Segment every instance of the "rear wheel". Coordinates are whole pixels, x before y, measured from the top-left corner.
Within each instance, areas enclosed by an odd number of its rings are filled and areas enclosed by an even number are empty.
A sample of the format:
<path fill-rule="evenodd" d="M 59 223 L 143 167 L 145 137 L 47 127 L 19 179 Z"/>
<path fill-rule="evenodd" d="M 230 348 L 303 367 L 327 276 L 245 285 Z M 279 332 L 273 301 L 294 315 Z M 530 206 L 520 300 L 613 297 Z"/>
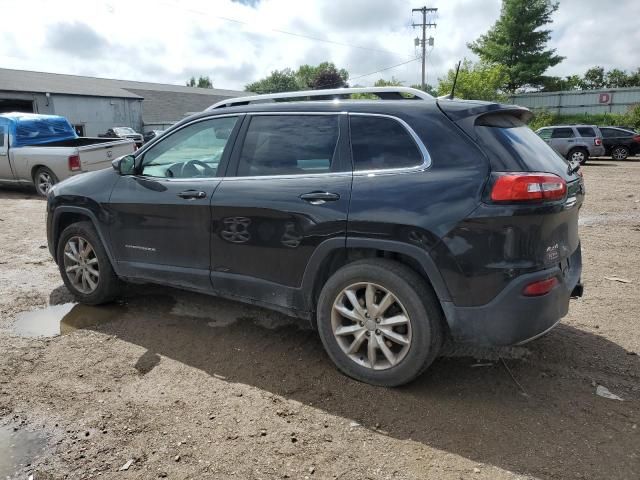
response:
<path fill-rule="evenodd" d="M 401 385 L 411 381 L 423 372 L 435 359 L 442 345 L 443 318 L 435 295 L 420 276 L 404 265 L 384 259 L 358 261 L 347 265 L 336 272 L 327 282 L 323 288 L 318 301 L 317 312 L 318 330 L 325 349 L 338 368 L 348 376 L 367 383 L 388 387 Z"/>
<path fill-rule="evenodd" d="M 34 183 L 37 193 L 42 196 L 46 196 L 50 188 L 58 182 L 58 180 L 54 173 L 47 167 L 41 167 L 36 170 L 34 177 Z"/>
<path fill-rule="evenodd" d="M 617 146 L 612 149 L 612 151 L 611 155 L 614 160 L 624 160 L 629 156 L 630 152 L 628 148 L 624 146 Z"/>
<path fill-rule="evenodd" d="M 72 224 L 63 231 L 59 239 L 57 247 L 57 262 L 63 281 L 69 290 L 79 302 L 94 305 L 108 302 L 112 300 L 118 295 L 120 283 L 114 272 L 106 252 L 91 222 L 86 221 Z"/>
<path fill-rule="evenodd" d="M 571 161 L 578 162 L 581 164 L 585 164 L 589 158 L 589 154 L 587 150 L 583 148 L 579 147 L 571 150 L 567 155 L 567 159 Z"/>

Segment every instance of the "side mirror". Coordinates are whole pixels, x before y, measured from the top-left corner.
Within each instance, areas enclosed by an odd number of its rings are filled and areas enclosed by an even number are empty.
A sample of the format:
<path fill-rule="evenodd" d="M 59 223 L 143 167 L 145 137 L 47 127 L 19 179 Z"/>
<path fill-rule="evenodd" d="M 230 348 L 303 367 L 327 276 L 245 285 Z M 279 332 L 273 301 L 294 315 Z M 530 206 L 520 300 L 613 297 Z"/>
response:
<path fill-rule="evenodd" d="M 125 155 L 113 160 L 112 163 L 112 167 L 121 175 L 131 175 L 135 174 L 135 157 L 132 155 Z"/>

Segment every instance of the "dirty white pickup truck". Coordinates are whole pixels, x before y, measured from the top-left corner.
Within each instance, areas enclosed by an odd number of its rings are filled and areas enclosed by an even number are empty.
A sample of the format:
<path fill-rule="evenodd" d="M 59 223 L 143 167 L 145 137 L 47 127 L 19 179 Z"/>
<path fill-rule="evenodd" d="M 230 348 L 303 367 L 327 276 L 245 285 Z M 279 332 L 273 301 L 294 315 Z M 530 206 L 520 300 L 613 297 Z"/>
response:
<path fill-rule="evenodd" d="M 59 116 L 18 113 L 1 113 L 0 118 L 0 184 L 33 184 L 40 195 L 46 195 L 50 187 L 57 182 L 76 174 L 110 167 L 112 160 L 120 156 L 132 153 L 135 149 L 135 143 L 127 139 L 115 139 L 78 137 L 66 118 Z"/>

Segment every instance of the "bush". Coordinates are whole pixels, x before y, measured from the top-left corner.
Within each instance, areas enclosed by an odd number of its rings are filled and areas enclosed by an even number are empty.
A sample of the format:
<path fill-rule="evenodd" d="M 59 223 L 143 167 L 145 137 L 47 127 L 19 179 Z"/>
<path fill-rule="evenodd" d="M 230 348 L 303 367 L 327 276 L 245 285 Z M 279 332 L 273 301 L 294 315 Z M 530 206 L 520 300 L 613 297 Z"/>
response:
<path fill-rule="evenodd" d="M 534 113 L 534 117 L 530 120 L 529 125 L 534 131 L 542 127 L 551 125 L 574 124 L 585 124 L 603 126 L 624 126 L 636 129 L 640 129 L 640 104 L 630 107 L 629 111 L 623 114 L 617 113 L 593 114 L 563 115 L 559 115 L 543 110 Z"/>

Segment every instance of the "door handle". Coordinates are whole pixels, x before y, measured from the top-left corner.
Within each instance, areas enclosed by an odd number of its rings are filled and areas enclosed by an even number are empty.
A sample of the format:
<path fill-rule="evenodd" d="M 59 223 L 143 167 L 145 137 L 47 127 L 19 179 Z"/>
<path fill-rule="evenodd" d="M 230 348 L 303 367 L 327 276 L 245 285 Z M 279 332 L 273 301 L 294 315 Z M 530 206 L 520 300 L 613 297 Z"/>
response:
<path fill-rule="evenodd" d="M 191 190 L 186 190 L 177 194 L 181 198 L 190 200 L 195 199 L 202 199 L 206 198 L 207 194 L 203 191 Z"/>
<path fill-rule="evenodd" d="M 320 205 L 326 202 L 331 201 L 336 201 L 340 199 L 340 195 L 335 193 L 325 192 L 319 192 L 312 192 L 300 195 L 300 199 L 304 200 L 314 205 Z"/>

